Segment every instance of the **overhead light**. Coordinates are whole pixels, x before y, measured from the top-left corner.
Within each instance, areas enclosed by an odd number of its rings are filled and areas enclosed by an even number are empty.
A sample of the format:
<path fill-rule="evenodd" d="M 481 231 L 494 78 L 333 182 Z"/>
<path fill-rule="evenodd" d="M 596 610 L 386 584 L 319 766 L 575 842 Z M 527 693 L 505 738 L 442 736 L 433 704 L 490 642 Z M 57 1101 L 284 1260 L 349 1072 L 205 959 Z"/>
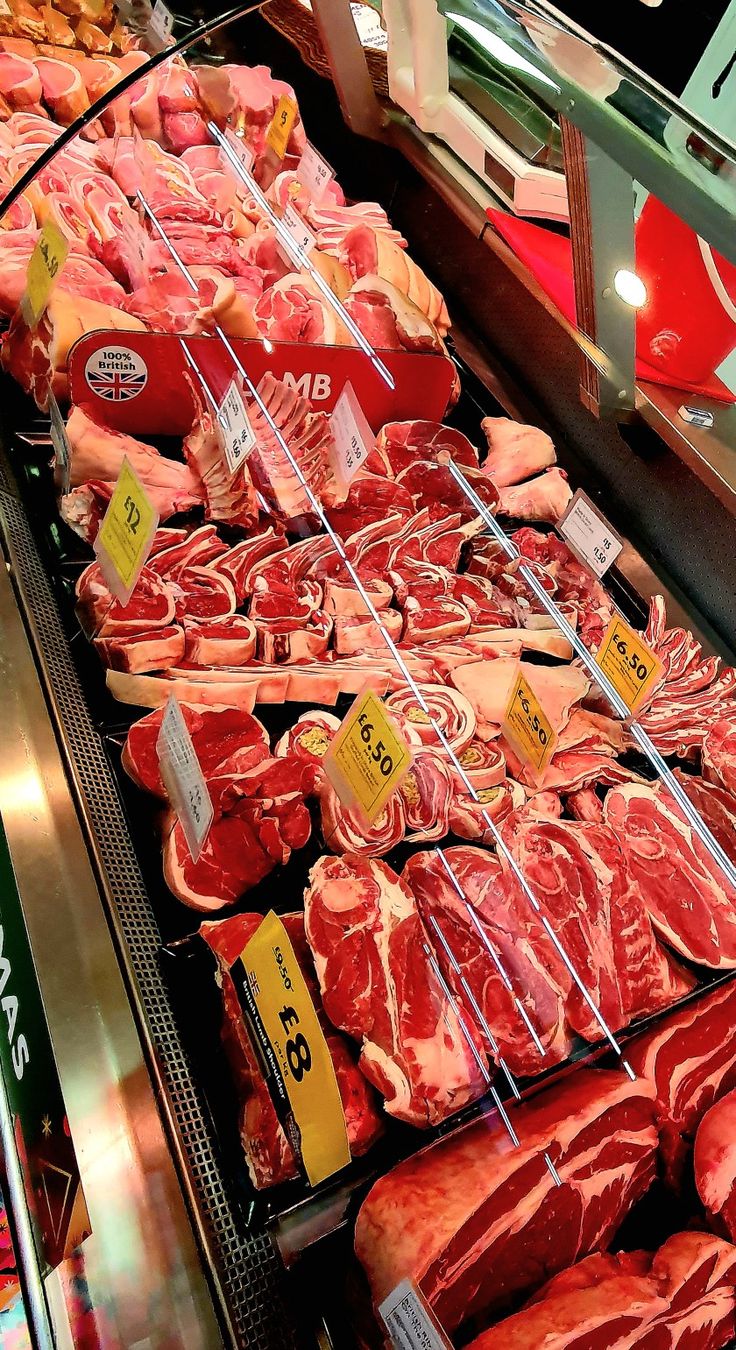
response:
<path fill-rule="evenodd" d="M 626 269 L 620 269 L 614 275 L 613 284 L 616 292 L 620 299 L 633 308 L 641 308 L 647 301 L 647 292 L 645 284 L 636 273 Z"/>

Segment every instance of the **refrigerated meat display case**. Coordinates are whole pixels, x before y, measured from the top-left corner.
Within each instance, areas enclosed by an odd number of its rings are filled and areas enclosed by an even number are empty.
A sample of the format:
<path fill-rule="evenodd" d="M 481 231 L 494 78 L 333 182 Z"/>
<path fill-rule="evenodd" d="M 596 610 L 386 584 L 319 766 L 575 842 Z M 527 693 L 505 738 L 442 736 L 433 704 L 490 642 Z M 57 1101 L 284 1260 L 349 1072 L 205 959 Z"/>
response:
<path fill-rule="evenodd" d="M 0 142 L 0 307 L 5 318 L 0 488 L 3 740 L 0 798 L 1 1121 L 7 1187 L 31 1342 L 40 1346 L 528 1346 L 732 1346 L 736 1341 L 734 1150 L 736 907 L 732 376 L 732 145 L 545 4 L 384 2 L 385 71 L 348 3 L 318 0 L 289 20 L 282 0 L 273 13 L 183 14 L 136 17 L 136 35 L 82 4 L 60 46 L 40 18 L 0 17 L 8 112 Z M 551 207 L 498 180 L 518 156 L 518 182 L 555 182 Z"/>

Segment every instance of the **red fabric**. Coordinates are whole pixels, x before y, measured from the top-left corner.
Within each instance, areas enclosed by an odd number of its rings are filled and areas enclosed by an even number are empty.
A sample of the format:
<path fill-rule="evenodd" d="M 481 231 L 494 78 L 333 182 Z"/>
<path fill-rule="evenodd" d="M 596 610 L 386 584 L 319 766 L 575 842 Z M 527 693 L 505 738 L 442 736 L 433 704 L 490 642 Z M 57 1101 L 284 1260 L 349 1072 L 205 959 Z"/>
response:
<path fill-rule="evenodd" d="M 488 208 L 488 218 L 501 236 L 530 270 L 545 292 L 571 324 L 576 324 L 576 317 L 571 244 L 569 239 L 543 226 L 519 219 L 502 211 Z M 701 384 L 693 384 L 670 376 L 637 357 L 636 366 L 636 379 L 681 388 L 687 392 L 729 403 L 736 403 L 736 395 L 715 375 Z"/>

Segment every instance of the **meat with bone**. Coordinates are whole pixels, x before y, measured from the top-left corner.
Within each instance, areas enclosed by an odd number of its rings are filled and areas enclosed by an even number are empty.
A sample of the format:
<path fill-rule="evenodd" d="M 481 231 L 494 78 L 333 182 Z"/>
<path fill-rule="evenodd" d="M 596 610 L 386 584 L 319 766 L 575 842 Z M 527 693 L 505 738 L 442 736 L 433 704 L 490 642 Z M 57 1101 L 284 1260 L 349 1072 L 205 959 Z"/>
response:
<path fill-rule="evenodd" d="M 173 821 L 164 845 L 164 877 L 173 894 L 185 904 L 198 911 L 215 911 L 235 902 L 279 865 L 287 863 L 293 849 L 303 848 L 312 833 L 310 815 L 304 799 L 312 784 L 310 768 L 295 757 L 271 758 L 266 750 L 265 758 L 232 776 L 225 774 L 212 789 L 214 818 L 198 859 L 192 859 L 179 819 Z"/>
<path fill-rule="evenodd" d="M 262 294 L 254 307 L 254 316 L 258 334 L 273 341 L 320 343 L 325 345 L 352 344 L 352 339 L 334 307 L 324 296 L 315 280 L 308 273 L 288 273 Z"/>
<path fill-rule="evenodd" d="M 283 536 L 276 531 L 271 525 L 264 530 L 236 544 L 212 565 L 232 582 L 238 604 L 242 604 L 253 588 L 248 577 L 251 570 L 257 563 L 281 550 L 283 546 Z"/>
<path fill-rule="evenodd" d="M 385 424 L 378 436 L 375 450 L 365 465 L 372 472 L 394 477 L 403 470 L 411 466 L 417 459 L 428 460 L 436 459 L 442 451 L 448 453 L 456 464 L 469 468 L 479 468 L 479 453 L 462 432 L 442 424 L 421 420 L 404 421 Z"/>
<path fill-rule="evenodd" d="M 344 307 L 374 348 L 445 353 L 445 348 L 437 329 L 420 308 L 395 286 L 377 275 L 365 275 L 353 284 L 344 302 Z"/>
<path fill-rule="evenodd" d="M 526 678 L 541 703 L 547 717 L 555 730 L 559 731 L 567 724 L 573 709 L 588 693 L 590 682 L 584 672 L 575 666 L 547 667 L 535 665 L 505 657 L 489 661 L 478 661 L 460 667 L 451 674 L 453 683 L 472 705 L 477 718 L 476 736 L 483 741 L 488 741 L 499 735 L 515 678 L 519 672 Z"/>
<path fill-rule="evenodd" d="M 703 777 L 710 782 L 720 785 L 730 792 L 736 794 L 736 706 L 732 718 L 723 718 L 710 726 L 703 740 L 702 749 Z"/>
<path fill-rule="evenodd" d="M 258 521 L 259 510 L 256 492 L 246 458 L 242 459 L 233 473 L 229 466 L 216 416 L 210 408 L 205 407 L 194 381 L 187 376 L 195 407 L 195 421 L 183 444 L 184 455 L 192 473 L 201 482 L 207 519 L 248 530 Z"/>
<path fill-rule="evenodd" d="M 257 442 L 247 463 L 257 485 L 278 516 L 288 521 L 308 514 L 313 509 L 301 481 L 303 477 L 317 498 L 330 471 L 329 462 L 332 438 L 329 422 L 325 414 L 312 412 L 309 402 L 288 385 L 267 373 L 258 384 L 259 403 L 252 399 L 247 399 L 247 412 Z M 274 426 L 288 447 L 291 456 L 298 466 L 299 476 L 294 469 L 275 432 Z"/>
<path fill-rule="evenodd" d="M 385 1097 L 385 1109 L 396 1118 L 422 1126 L 437 1124 L 483 1093 L 488 1083 L 480 1069 L 478 1044 L 462 1007 L 454 1006 L 430 965 L 419 914 L 409 889 L 385 864 L 349 855 L 341 858 L 321 858 L 312 869 L 305 897 L 305 927 L 314 958 L 325 1010 L 332 1023 L 361 1043 L 360 1068 Z"/>
<path fill-rule="evenodd" d="M 553 533 L 544 534 L 529 527 L 523 527 L 512 534 L 512 540 L 524 558 L 530 562 L 543 565 L 551 574 L 556 584 L 557 596 L 561 602 L 572 602 L 579 606 L 581 617 L 579 628 L 582 639 L 591 650 L 595 650 L 613 613 L 611 598 L 601 584 L 574 556 L 566 544 Z"/>
<path fill-rule="evenodd" d="M 75 342 L 86 333 L 99 329 L 108 330 L 145 331 L 145 325 L 136 318 L 108 305 L 77 296 L 71 305 L 68 296 L 59 286 L 53 291 L 46 309 L 36 328 L 29 328 L 20 312 L 16 313 L 2 345 L 2 365 L 34 400 L 41 410 L 47 411 L 49 387 L 59 401 L 65 401 L 68 395 L 67 364 L 70 351 Z"/>
<path fill-rule="evenodd" d="M 183 570 L 193 566 L 207 566 L 223 555 L 227 553 L 227 547 L 219 537 L 214 525 L 208 524 L 190 531 L 157 530 L 153 542 L 149 561 L 152 569 L 166 580 L 175 580 Z"/>
<path fill-rule="evenodd" d="M 493 845 L 496 841 L 494 830 L 513 813 L 525 805 L 524 789 L 512 779 L 507 779 L 496 786 L 474 790 L 472 794 L 460 785 L 454 788 L 450 805 L 450 831 L 461 839 Z"/>
<path fill-rule="evenodd" d="M 76 582 L 77 613 L 84 631 L 91 636 L 115 636 L 117 631 L 128 632 L 148 629 L 168 627 L 174 623 L 176 611 L 174 593 L 151 568 L 144 567 L 141 571 L 134 591 L 126 607 L 114 598 L 103 577 L 98 564 L 94 562 L 86 568 Z"/>
<path fill-rule="evenodd" d="M 222 993 L 223 1009 L 222 1037 L 241 1104 L 240 1123 L 241 1140 L 251 1180 L 258 1190 L 298 1176 L 298 1165 L 292 1148 L 279 1122 L 263 1075 L 259 1053 L 254 1047 L 246 1025 L 230 969 L 259 928 L 263 916 L 256 914 L 242 914 L 217 922 L 206 921 L 198 931 L 215 954 L 218 964 L 217 981 Z M 364 1155 L 381 1134 L 382 1124 L 373 1093 L 357 1067 L 354 1054 L 346 1038 L 332 1028 L 323 1014 L 311 956 L 304 934 L 304 922 L 302 914 L 286 914 L 283 921 L 326 1037 L 341 1097 L 352 1156 Z"/>
<path fill-rule="evenodd" d="M 573 496 L 564 471 L 556 467 L 548 469 L 537 477 L 515 486 L 501 487 L 499 494 L 498 514 L 533 521 L 546 521 L 555 525 L 564 513 Z"/>
<path fill-rule="evenodd" d="M 736 1090 L 732 1090 L 713 1104 L 700 1121 L 695 1138 L 693 1158 L 697 1191 L 710 1220 L 718 1230 L 727 1233 L 732 1242 L 736 1236 Z"/>
<path fill-rule="evenodd" d="M 692 759 L 696 757 L 711 726 L 720 720 L 732 717 L 736 696 L 736 670 L 731 667 L 722 668 L 719 656 L 704 657 L 700 645 L 687 630 L 677 627 L 667 629 L 664 601 L 660 595 L 651 600 L 649 620 L 643 636 L 663 662 L 663 676 L 643 712 L 638 719 L 662 754 Z"/>
<path fill-rule="evenodd" d="M 93 644 L 104 664 L 113 669 L 131 673 L 136 673 L 165 670 L 182 662 L 185 652 L 185 631 L 177 625 L 147 629 L 141 632 L 132 631 L 137 627 L 133 621 L 130 632 L 117 631 L 111 636 L 96 637 Z"/>
<path fill-rule="evenodd" d="M 514 1108 L 514 1127 L 519 1143 L 516 1147 L 499 1117 L 494 1114 L 441 1139 L 400 1164 L 374 1184 L 358 1215 L 354 1248 L 367 1274 L 376 1306 L 406 1277 L 416 1283 L 443 1327 L 451 1333 L 464 1319 L 501 1312 L 511 1301 L 535 1290 L 545 1279 L 592 1252 L 605 1248 L 627 1212 L 654 1180 L 657 1138 L 652 1087 L 615 1071 L 583 1069 Z M 561 1184 L 557 1186 L 546 1160 L 551 1162 Z"/>
<path fill-rule="evenodd" d="M 656 1094 L 660 1148 L 667 1184 L 678 1188 L 699 1122 L 714 1102 L 736 1086 L 736 1044 L 732 1032 L 736 1015 L 736 985 L 730 981 L 680 1010 L 668 1014 L 651 1029 L 627 1044 L 627 1057 L 635 1073 L 652 1084 Z"/>
<path fill-rule="evenodd" d="M 326 503 L 326 514 L 332 528 L 345 540 L 365 527 L 380 522 L 385 522 L 391 516 L 398 513 L 407 519 L 413 514 L 412 498 L 409 492 L 390 480 L 371 474 L 360 474 L 352 483 L 346 497 L 341 501 L 336 500 L 334 504 Z"/>
<path fill-rule="evenodd" d="M 671 797 L 668 801 L 652 787 L 640 784 L 629 784 L 611 789 L 604 804 L 604 818 L 622 844 L 632 873 L 656 930 L 682 956 L 715 969 L 736 967 L 736 893 L 722 871 Z"/>
<path fill-rule="evenodd" d="M 233 586 L 226 577 L 209 567 L 187 566 L 177 572 L 176 579 L 171 581 L 170 586 L 175 598 L 175 605 L 177 616 L 182 622 L 185 618 L 205 620 L 233 614 L 236 608 L 236 600 Z"/>
<path fill-rule="evenodd" d="M 507 417 L 485 417 L 480 424 L 488 444 L 488 453 L 483 463 L 483 471 L 488 474 L 499 489 L 519 484 L 555 464 L 556 456 L 554 445 L 550 437 L 538 428 L 518 423 Z"/>
<path fill-rule="evenodd" d="M 255 657 L 257 634 L 254 623 L 249 619 L 240 615 L 227 614 L 204 620 L 184 620 L 185 651 L 182 658 L 194 664 L 212 667 L 246 665 Z"/>
<path fill-rule="evenodd" d="M 352 228 L 343 238 L 337 255 L 355 280 L 368 276 L 377 276 L 394 286 L 411 300 L 426 316 L 442 336 L 446 335 L 451 324 L 443 298 L 423 272 L 402 249 L 383 232 L 374 230 L 364 223 Z"/>
<path fill-rule="evenodd" d="M 732 855 L 736 830 L 736 796 L 720 785 L 675 768 L 674 775 L 698 812 L 700 816 L 728 857 Z M 671 800 L 669 790 L 661 781 L 658 788 L 666 802 Z"/>
<path fill-rule="evenodd" d="M 655 1254 L 640 1252 L 593 1255 L 552 1279 L 523 1310 L 473 1339 L 468 1350 L 574 1350 L 689 1350 L 720 1350 L 730 1342 L 736 1328 L 736 1247 L 710 1234 L 688 1231 L 672 1235 Z"/>
<path fill-rule="evenodd" d="M 437 504 L 441 505 L 444 512 L 459 512 L 465 518 L 476 517 L 477 510 L 446 464 L 430 461 L 418 460 L 397 475 L 397 481 L 410 492 L 416 509 Z M 489 512 L 495 513 L 499 505 L 499 494 L 495 487 L 482 471 L 464 468 L 463 473 L 465 479 Z"/>
<path fill-rule="evenodd" d="M 72 407 L 67 423 L 67 433 L 70 450 L 69 478 L 72 489 L 91 480 L 115 483 L 125 457 L 144 485 L 164 491 L 178 510 L 187 510 L 203 501 L 203 491 L 199 480 L 186 465 L 163 457 L 152 447 L 126 434 L 100 426 L 81 405 Z"/>
<path fill-rule="evenodd" d="M 205 779 L 209 780 L 220 767 L 226 764 L 234 774 L 239 771 L 241 753 L 246 755 L 253 746 L 261 747 L 264 758 L 268 753 L 268 735 L 261 723 L 248 713 L 227 707 L 203 709 L 180 701 L 179 705 Z M 161 776 L 156 746 L 165 710 L 160 707 L 134 723 L 128 733 L 122 755 L 123 768 L 139 787 L 165 800 L 167 795 Z"/>

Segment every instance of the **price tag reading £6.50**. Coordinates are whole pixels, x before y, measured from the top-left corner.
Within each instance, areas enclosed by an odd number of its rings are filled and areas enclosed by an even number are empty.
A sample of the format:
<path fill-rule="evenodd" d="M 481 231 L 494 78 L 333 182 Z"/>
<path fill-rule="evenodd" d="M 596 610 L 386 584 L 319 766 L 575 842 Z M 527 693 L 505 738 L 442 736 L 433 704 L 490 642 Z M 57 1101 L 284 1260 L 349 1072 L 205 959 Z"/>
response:
<path fill-rule="evenodd" d="M 199 857 L 214 815 L 213 804 L 188 730 L 180 706 L 172 694 L 168 700 L 157 740 L 157 751 L 162 777 L 170 799 L 181 824 L 190 854 L 195 861 Z"/>
<path fill-rule="evenodd" d="M 567 510 L 559 522 L 558 530 L 596 576 L 601 578 L 619 555 L 623 546 L 622 542 L 582 491 L 577 490 Z"/>
<path fill-rule="evenodd" d="M 158 522 L 158 515 L 143 486 L 128 461 L 124 457 L 116 485 L 94 543 L 94 549 L 107 584 L 121 604 L 127 605 L 149 553 Z"/>
<path fill-rule="evenodd" d="M 556 745 L 557 735 L 528 681 L 520 671 L 514 681 L 506 711 L 502 731 L 513 743 L 525 761 L 529 763 L 540 773 L 547 764 Z"/>
<path fill-rule="evenodd" d="M 256 438 L 235 379 L 232 379 L 218 411 L 219 430 L 230 474 L 234 474 L 255 446 Z"/>
<path fill-rule="evenodd" d="M 335 404 L 330 420 L 333 440 L 331 455 L 331 465 L 338 482 L 343 488 L 347 488 L 357 472 L 375 447 L 375 438 L 366 419 L 352 385 L 347 382 Z"/>
<path fill-rule="evenodd" d="M 652 690 L 662 674 L 662 663 L 641 638 L 619 615 L 614 615 L 605 633 L 596 657 L 597 663 L 628 707 L 631 713 L 635 713 Z"/>
<path fill-rule="evenodd" d="M 284 923 L 274 914 L 269 912 L 230 969 L 237 996 L 266 1070 L 266 1081 L 277 1116 L 312 1186 L 349 1164 L 351 1157 L 343 1109 L 333 1062 L 309 992 Z"/>
<path fill-rule="evenodd" d="M 25 293 L 21 301 L 21 310 L 29 326 L 35 328 L 47 306 L 52 290 L 65 263 L 70 249 L 70 244 L 53 220 L 49 219 L 43 227 L 28 264 Z"/>
<path fill-rule="evenodd" d="M 369 690 L 357 696 L 334 739 L 324 760 L 325 770 L 343 805 L 357 812 L 370 824 L 379 816 L 389 798 L 410 768 L 413 754 L 376 694 Z"/>
<path fill-rule="evenodd" d="M 297 106 L 293 99 L 285 95 L 280 95 L 274 115 L 266 136 L 267 144 L 280 160 L 284 158 L 291 133 L 297 114 Z"/>

